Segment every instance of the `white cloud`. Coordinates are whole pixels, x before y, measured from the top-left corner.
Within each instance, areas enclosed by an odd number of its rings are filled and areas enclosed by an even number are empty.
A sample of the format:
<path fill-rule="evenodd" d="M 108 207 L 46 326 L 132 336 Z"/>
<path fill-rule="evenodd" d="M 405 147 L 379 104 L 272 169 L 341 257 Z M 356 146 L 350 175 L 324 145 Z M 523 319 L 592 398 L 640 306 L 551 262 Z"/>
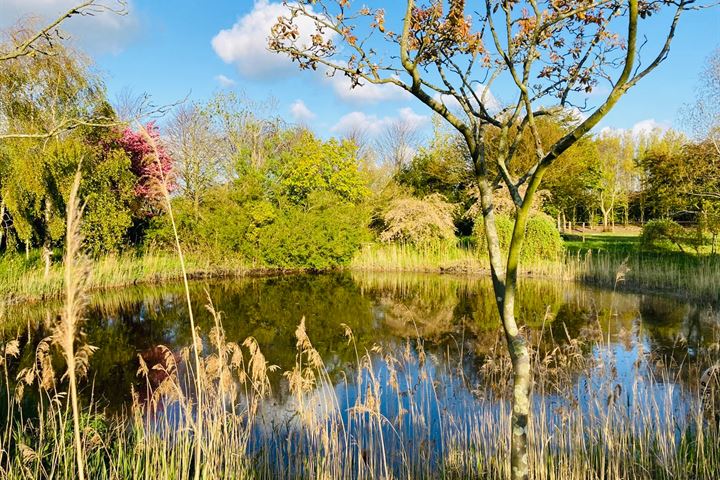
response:
<path fill-rule="evenodd" d="M 415 113 L 412 109 L 408 107 L 404 107 L 399 110 L 399 115 L 398 120 L 410 125 L 414 129 L 418 129 L 424 126 L 429 122 L 430 118 L 429 116 L 419 114 Z"/>
<path fill-rule="evenodd" d="M 360 103 L 375 103 L 383 101 L 392 101 L 406 99 L 410 98 L 410 94 L 402 88 L 392 84 L 374 84 L 369 82 L 363 81 L 352 89 L 352 83 L 349 77 L 340 72 L 325 75 L 325 81 L 332 86 L 334 92 L 341 100 Z"/>
<path fill-rule="evenodd" d="M 290 108 L 291 114 L 295 121 L 301 123 L 307 122 L 316 118 L 316 114 L 311 111 L 300 98 L 292 104 Z"/>
<path fill-rule="evenodd" d="M 222 88 L 231 88 L 235 86 L 236 85 L 236 81 L 224 75 L 220 74 L 215 76 L 215 79 Z"/>
<path fill-rule="evenodd" d="M 222 30 L 213 37 L 211 44 L 217 55 L 225 62 L 229 64 L 234 64 L 242 75 L 251 78 L 267 78 L 285 73 L 297 68 L 286 55 L 273 52 L 268 49 L 268 38 L 279 17 L 288 15 L 288 9 L 281 3 L 272 3 L 267 0 L 256 0 L 252 10 L 247 14 L 239 18 L 231 28 Z M 300 17 L 295 20 L 300 32 L 298 40 L 298 45 L 309 45 L 311 41 L 310 37 L 315 31 L 314 21 L 305 17 Z M 331 38 L 336 35 L 329 32 L 325 34 Z"/>
<path fill-rule="evenodd" d="M 648 119 L 641 121 L 634 124 L 631 130 L 633 136 L 638 137 L 652 133 L 653 131 L 660 130 L 664 131 L 670 128 L 670 124 L 665 122 L 659 122 L 654 119 Z"/>
<path fill-rule="evenodd" d="M 71 41 L 86 49 L 96 53 L 109 51 L 118 54 L 139 28 L 139 22 L 134 10 L 132 0 L 126 0 L 126 14 L 120 15 L 107 9 L 98 9 L 91 15 L 77 15 L 66 20 L 61 24 L 60 28 L 68 33 Z M 45 25 L 78 4 L 78 0 L 0 0 L 0 8 L 3 12 L 0 16 L 0 27 L 4 28 L 15 24 L 19 19 L 36 17 L 41 25 Z M 108 0 L 102 4 L 113 10 L 120 10 L 123 6 L 121 2 L 114 0 Z"/>
<path fill-rule="evenodd" d="M 398 116 L 392 116 L 379 117 L 375 115 L 369 115 L 359 111 L 352 112 L 345 115 L 332 127 L 331 131 L 341 134 L 345 134 L 355 131 L 361 131 L 372 137 L 379 135 L 386 128 L 396 122 L 401 122 L 407 125 L 413 130 L 417 130 L 427 125 L 430 119 L 428 116 L 418 114 L 408 107 L 398 109 Z"/>
<path fill-rule="evenodd" d="M 613 134 L 623 134 L 629 131 L 634 138 L 639 138 L 656 131 L 663 131 L 667 130 L 672 126 L 667 122 L 659 122 L 652 118 L 640 121 L 636 123 L 629 129 L 605 127 L 600 130 L 600 135 Z"/>
<path fill-rule="evenodd" d="M 487 110 L 492 113 L 497 111 L 501 108 L 501 104 L 493 94 L 491 90 L 484 85 L 478 84 L 474 89 L 476 95 L 484 104 Z M 450 111 L 462 111 L 459 101 L 454 96 L 448 95 L 442 95 L 438 93 L 434 97 L 435 99 L 441 101 Z M 472 106 L 477 106 L 478 102 L 476 102 L 474 98 L 471 98 L 470 102 Z"/>
<path fill-rule="evenodd" d="M 211 43 L 216 54 L 226 63 L 233 64 L 244 77 L 258 79 L 266 79 L 295 72 L 297 68 L 286 55 L 273 52 L 268 49 L 268 40 L 272 27 L 276 24 L 279 17 L 288 15 L 288 10 L 284 5 L 266 0 L 256 0 L 251 11 L 238 19 L 231 28 L 222 30 L 216 34 Z M 362 86 L 351 87 L 351 80 L 341 72 L 330 74 L 328 68 L 320 68 L 317 73 L 323 76 L 323 82 L 331 87 L 336 96 L 343 101 L 359 103 L 373 103 L 411 98 L 408 93 L 395 85 L 378 85 L 363 81 Z M 299 17 L 294 20 L 300 32 L 298 44 L 311 44 L 310 36 L 316 31 L 313 21 L 305 17 Z M 326 30 L 324 34 L 329 39 L 335 38 L 338 34 Z"/>

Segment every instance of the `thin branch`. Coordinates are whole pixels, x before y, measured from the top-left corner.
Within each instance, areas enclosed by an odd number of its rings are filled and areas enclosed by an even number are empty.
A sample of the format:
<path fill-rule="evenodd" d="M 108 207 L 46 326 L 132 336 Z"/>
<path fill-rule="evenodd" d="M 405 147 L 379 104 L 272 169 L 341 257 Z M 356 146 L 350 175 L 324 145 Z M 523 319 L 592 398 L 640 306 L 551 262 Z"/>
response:
<path fill-rule="evenodd" d="M 127 7 L 126 0 L 115 0 L 119 3 L 120 7 L 115 9 L 103 4 L 99 4 L 97 0 L 88 0 L 75 6 L 58 16 L 54 21 L 32 35 L 26 40 L 18 45 L 14 45 L 10 51 L 6 53 L 0 53 L 0 62 L 18 58 L 36 53 L 37 52 L 48 55 L 53 53 L 45 51 L 39 49 L 36 44 L 39 40 L 44 39 L 51 44 L 54 30 L 62 23 L 73 16 L 80 15 L 93 15 L 103 11 L 109 11 L 119 15 L 123 15 L 127 13 Z"/>

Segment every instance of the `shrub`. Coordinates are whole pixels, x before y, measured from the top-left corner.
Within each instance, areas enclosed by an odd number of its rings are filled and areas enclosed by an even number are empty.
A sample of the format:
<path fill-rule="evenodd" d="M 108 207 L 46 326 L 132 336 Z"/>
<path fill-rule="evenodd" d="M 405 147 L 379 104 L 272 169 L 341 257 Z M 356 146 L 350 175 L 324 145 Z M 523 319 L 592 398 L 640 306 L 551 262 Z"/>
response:
<path fill-rule="evenodd" d="M 362 243 L 368 239 L 367 216 L 360 207 L 343 201 L 333 194 L 317 192 L 309 195 L 307 208 L 296 205 L 290 205 L 281 209 L 274 222 L 259 232 L 259 248 L 266 265 L 285 268 L 309 268 L 315 270 L 324 270 L 348 264 Z"/>
<path fill-rule="evenodd" d="M 197 213 L 189 202 L 179 198 L 173 203 L 180 236 L 186 247 L 210 258 L 224 257 L 235 254 L 251 264 L 285 268 L 306 268 L 316 270 L 328 269 L 344 265 L 350 262 L 361 243 L 369 239 L 367 226 L 368 216 L 363 208 L 348 202 L 329 192 L 313 192 L 307 196 L 307 206 L 296 204 L 282 198 L 279 205 L 244 191 L 219 188 L 213 191 Z M 163 216 L 153 219 L 147 241 L 162 245 L 172 245 L 173 240 L 172 231 L 167 218 Z"/>
<path fill-rule="evenodd" d="M 524 262 L 536 259 L 553 260 L 558 258 L 562 255 L 564 248 L 562 239 L 552 218 L 542 213 L 536 213 L 531 216 L 527 223 L 525 239 L 520 255 L 520 261 Z M 496 216 L 496 226 L 501 250 L 506 256 L 514 227 L 514 220 L 510 215 L 502 213 Z M 481 251 L 487 253 L 487 245 L 483 220 L 481 218 L 476 221 L 473 233 L 476 239 L 476 244 Z"/>
<path fill-rule="evenodd" d="M 690 247 L 698 251 L 699 247 L 705 242 L 701 232 L 698 228 L 695 233 L 691 234 L 684 228 L 676 222 L 670 219 L 659 219 L 649 221 L 644 225 L 641 237 L 642 246 L 649 249 L 656 248 L 666 248 L 670 246 L 675 245 L 680 251 L 685 252 L 685 247 Z"/>
<path fill-rule="evenodd" d="M 396 199 L 392 201 L 388 210 L 384 215 L 385 229 L 380 235 L 381 240 L 388 243 L 396 241 L 418 245 L 428 244 L 438 241 L 455 240 L 455 227 L 453 219 L 453 214 L 456 207 L 446 201 L 445 197 L 439 194 L 432 194 L 420 199 L 412 197 Z"/>

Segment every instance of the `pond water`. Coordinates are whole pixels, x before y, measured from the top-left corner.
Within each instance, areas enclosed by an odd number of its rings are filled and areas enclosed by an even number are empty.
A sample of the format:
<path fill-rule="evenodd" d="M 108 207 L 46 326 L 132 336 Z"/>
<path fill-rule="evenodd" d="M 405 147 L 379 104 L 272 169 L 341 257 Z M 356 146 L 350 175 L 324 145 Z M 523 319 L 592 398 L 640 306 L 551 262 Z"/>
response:
<path fill-rule="evenodd" d="M 489 280 L 485 279 L 425 274 L 365 274 L 302 275 L 191 283 L 191 295 L 197 324 L 205 337 L 214 323 L 206 307 L 209 298 L 221 314 L 227 340 L 240 343 L 250 335 L 255 338 L 268 361 L 280 367 L 279 372 L 287 371 L 295 364 L 296 348 L 295 330 L 303 316 L 311 341 L 334 374 L 355 365 L 356 349 L 347 342 L 344 325 L 350 326 L 360 351 L 379 345 L 391 347 L 403 346 L 406 339 L 423 339 L 424 348 L 441 358 L 456 358 L 471 377 L 486 357 L 506 347 L 499 339 L 500 327 Z M 711 308 L 656 296 L 613 292 L 565 282 L 541 280 L 523 280 L 519 292 L 519 321 L 527 325 L 541 349 L 577 339 L 589 344 L 583 354 L 593 358 L 612 351 L 629 369 L 642 354 L 664 362 L 691 362 L 699 351 L 717 342 L 720 337 L 718 314 Z M 187 308 L 182 285 L 125 288 L 92 295 L 85 315 L 86 343 L 99 347 L 90 364 L 95 393 L 115 407 L 130 400 L 130 385 L 137 385 L 138 355 L 147 353 L 160 344 L 174 350 L 191 344 Z M 15 306 L 7 312 L 3 336 L 7 338 L 27 331 L 35 340 L 50 335 L 49 323 L 59 312 L 60 304 Z M 280 386 L 281 372 L 271 377 L 275 386 Z"/>
<path fill-rule="evenodd" d="M 214 320 L 206 307 L 210 300 L 221 314 L 226 340 L 239 343 L 253 336 L 268 362 L 280 368 L 268 374 L 272 395 L 256 433 L 272 428 L 279 444 L 290 435 L 291 421 L 285 421 L 285 434 L 276 436 L 283 418 L 297 416 L 285 371 L 292 370 L 298 358 L 296 328 L 303 318 L 309 339 L 323 361 L 345 422 L 355 405 L 366 404 L 374 384 L 381 416 L 387 420 L 385 447 L 390 452 L 395 437 L 404 456 L 421 447 L 447 457 L 451 442 L 469 443 L 474 432 L 500 432 L 487 428 L 488 419 L 500 423 L 507 411 L 508 370 L 504 344 L 489 279 L 442 275 L 342 273 L 192 282 L 191 295 L 197 322 L 207 350 Z M 519 287 L 518 314 L 538 355 L 534 362 L 543 373 L 535 379 L 535 401 L 546 406 L 545 424 L 550 430 L 563 422 L 560 407 L 578 402 L 589 416 L 618 397 L 630 403 L 630 393 L 649 388 L 649 395 L 640 395 L 646 403 L 669 398 L 670 418 L 683 413 L 687 400 L 697 393 L 696 376 L 717 357 L 720 322 L 714 308 L 655 296 L 608 291 L 560 281 L 524 279 Z M 137 376 L 140 355 L 150 364 L 159 359 L 156 347 L 163 344 L 175 353 L 191 343 L 187 309 L 182 285 L 126 288 L 92 295 L 85 313 L 86 343 L 99 347 L 90 360 L 90 381 L 82 382 L 85 399 L 91 395 L 110 411 L 120 411 L 132 403 L 131 390 L 140 391 L 147 381 Z M 16 306 L 8 310 L 2 336 L 28 338 L 20 365 L 34 358 L 34 344 L 47 335 L 60 305 Z M 396 423 L 409 409 L 426 419 L 419 434 L 417 422 Z M 449 440 L 443 429 L 459 424 Z M 601 392 L 602 403 L 588 391 Z M 353 342 L 348 342 L 347 329 L 352 330 Z M 423 468 L 432 468 L 434 461 L 426 461 Z M 274 443 L 277 458 L 284 455 Z"/>

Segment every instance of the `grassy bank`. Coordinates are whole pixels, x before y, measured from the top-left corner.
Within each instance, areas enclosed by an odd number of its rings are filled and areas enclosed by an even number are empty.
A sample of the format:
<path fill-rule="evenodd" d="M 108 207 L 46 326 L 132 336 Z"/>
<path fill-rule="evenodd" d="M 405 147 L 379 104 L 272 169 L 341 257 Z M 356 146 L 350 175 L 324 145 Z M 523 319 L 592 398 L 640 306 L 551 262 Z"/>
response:
<path fill-rule="evenodd" d="M 605 287 L 616 287 L 629 291 L 661 293 L 693 301 L 720 302 L 720 256 L 701 256 L 670 250 L 642 251 L 638 236 L 606 234 L 596 234 L 583 237 L 574 237 L 565 241 L 565 254 L 556 261 L 537 259 L 521 262 L 520 268 L 522 276 L 559 278 L 570 281 L 577 281 Z M 365 246 L 352 261 L 351 268 L 363 271 L 404 271 L 473 274 L 488 274 L 488 263 L 484 254 L 471 247 L 446 246 L 433 246 L 420 248 L 409 245 L 392 245 L 371 244 Z"/>
<path fill-rule="evenodd" d="M 179 280 L 182 276 L 179 261 L 176 254 L 159 251 L 141 254 L 131 253 L 102 257 L 92 262 L 88 285 L 89 290 L 107 289 L 143 283 L 148 284 Z M 0 256 L 0 301 L 6 304 L 25 301 L 31 301 L 57 297 L 63 295 L 63 268 L 60 262 L 56 262 L 51 268 L 47 277 L 39 256 L 35 253 L 28 258 L 18 255 L 10 255 Z M 220 260 L 197 254 L 189 254 L 186 258 L 189 277 L 211 277 L 236 276 L 266 273 L 268 269 L 247 264 L 240 259 L 226 256 Z"/>
<path fill-rule="evenodd" d="M 521 262 L 521 275 L 528 277 L 544 277 L 583 282 L 604 287 L 615 287 L 636 292 L 655 292 L 695 301 L 720 302 L 720 258 L 716 256 L 702 256 L 671 250 L 644 251 L 640 248 L 639 237 L 630 235 L 595 234 L 582 237 L 572 237 L 566 240 L 564 256 L 554 261 L 534 259 Z M 363 245 L 347 268 L 358 271 L 448 273 L 470 275 L 487 275 L 488 263 L 483 252 L 479 252 L 474 247 L 443 244 L 420 247 L 409 245 L 372 243 Z M 181 278 L 180 264 L 175 254 L 158 251 L 141 254 L 133 253 L 103 257 L 93 262 L 89 288 L 97 290 L 144 283 L 151 284 L 177 280 Z M 59 297 L 62 293 L 62 267 L 59 262 L 54 265 L 46 278 L 38 253 L 33 253 L 28 260 L 24 256 L 12 255 L 0 256 L 0 302 L 9 303 Z M 278 273 L 286 270 L 245 263 L 241 258 L 230 256 L 213 256 L 189 253 L 186 258 L 190 278 L 211 278 Z"/>

